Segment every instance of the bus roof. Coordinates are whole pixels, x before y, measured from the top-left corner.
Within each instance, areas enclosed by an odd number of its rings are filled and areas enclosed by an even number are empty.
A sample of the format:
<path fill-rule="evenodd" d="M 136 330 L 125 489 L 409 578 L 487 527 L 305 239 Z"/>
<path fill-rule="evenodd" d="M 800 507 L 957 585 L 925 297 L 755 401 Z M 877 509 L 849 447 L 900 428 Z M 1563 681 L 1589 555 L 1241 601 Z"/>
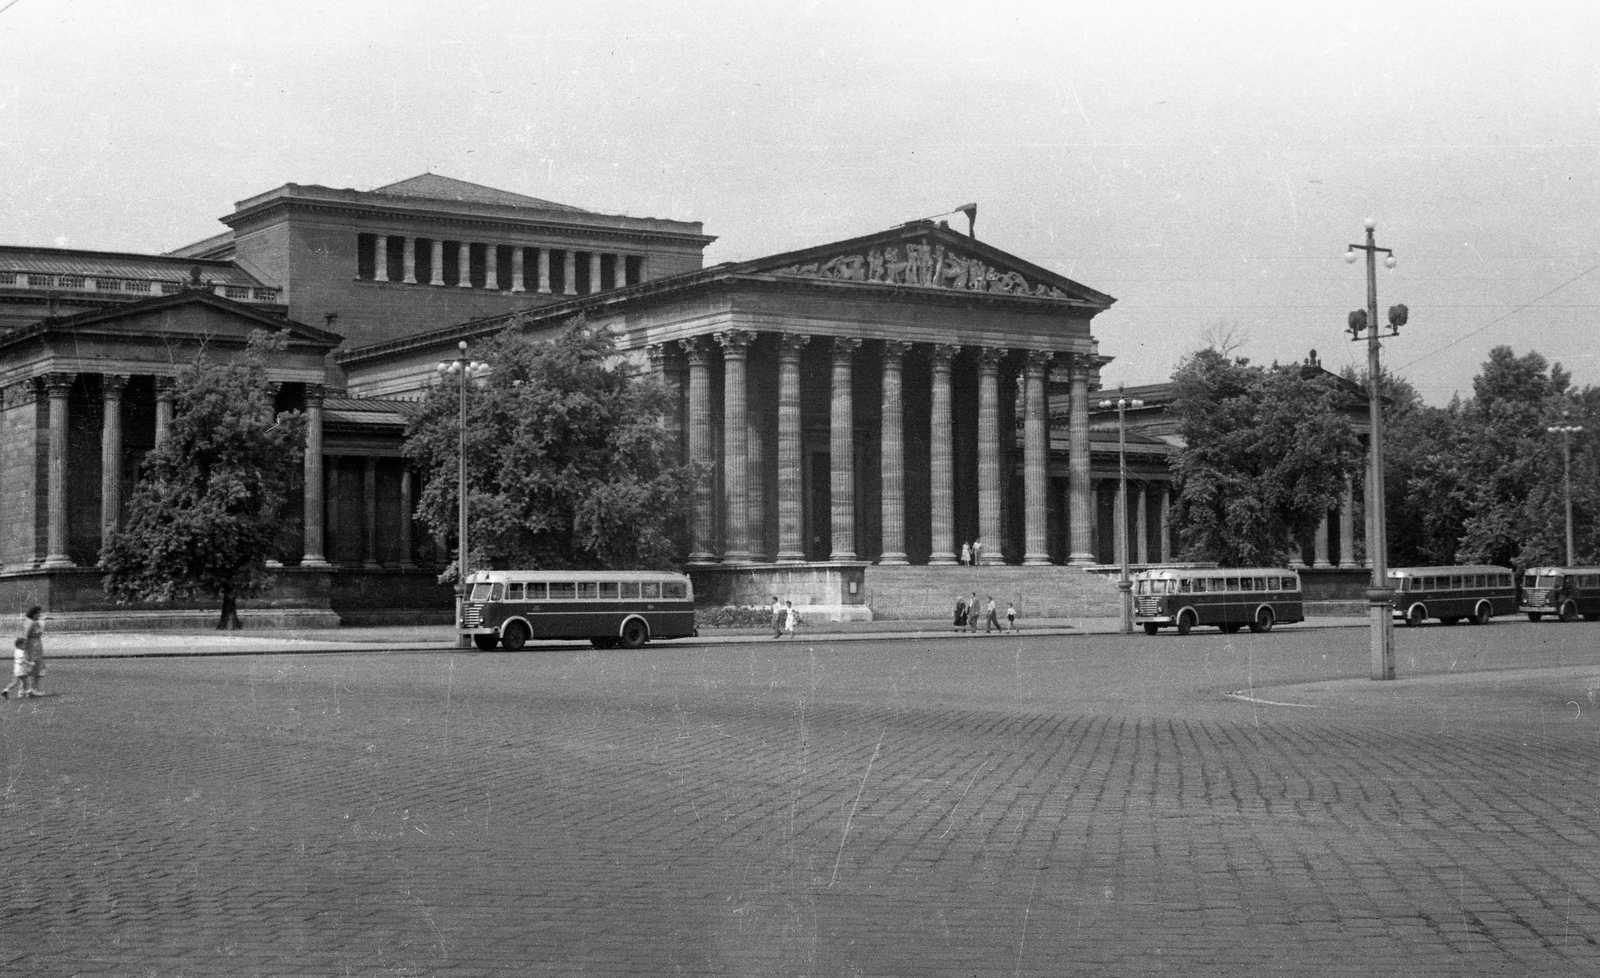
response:
<path fill-rule="evenodd" d="M 1171 579 L 1187 577 L 1278 576 L 1296 575 L 1297 571 L 1291 568 L 1271 567 L 1244 567 L 1240 568 L 1155 568 L 1139 572 L 1134 577 L 1149 579 Z"/>
<path fill-rule="evenodd" d="M 1587 574 L 1600 573 L 1600 567 L 1564 567 L 1551 566 L 1547 567 L 1529 567 L 1523 573 L 1528 575 L 1541 576 L 1558 576 L 1572 574 Z"/>
<path fill-rule="evenodd" d="M 468 579 L 473 583 L 483 583 L 545 581 L 574 582 L 688 580 L 687 575 L 668 571 L 632 571 L 628 570 L 606 571 L 566 570 L 490 570 L 473 572 Z"/>
<path fill-rule="evenodd" d="M 1434 576 L 1473 573 L 1486 573 L 1507 574 L 1512 573 L 1511 568 L 1497 565 L 1441 565 L 1439 566 L 1427 566 L 1396 568 L 1389 568 L 1388 575 L 1394 577 Z"/>

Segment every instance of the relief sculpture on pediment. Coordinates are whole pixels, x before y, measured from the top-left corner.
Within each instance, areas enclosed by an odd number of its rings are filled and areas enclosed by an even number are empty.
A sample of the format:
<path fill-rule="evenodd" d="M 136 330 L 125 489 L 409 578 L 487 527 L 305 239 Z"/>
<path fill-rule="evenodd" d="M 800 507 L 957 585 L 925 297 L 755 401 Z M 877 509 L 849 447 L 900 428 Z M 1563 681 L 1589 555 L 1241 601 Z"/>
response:
<path fill-rule="evenodd" d="M 845 254 L 823 261 L 792 265 L 775 270 L 780 275 L 847 281 L 919 286 L 955 290 L 1053 298 L 1071 298 L 1059 288 L 1029 282 L 1021 273 L 996 268 L 978 259 L 947 251 L 944 246 L 913 243 L 903 247 L 893 246 L 870 250 L 865 254 Z"/>

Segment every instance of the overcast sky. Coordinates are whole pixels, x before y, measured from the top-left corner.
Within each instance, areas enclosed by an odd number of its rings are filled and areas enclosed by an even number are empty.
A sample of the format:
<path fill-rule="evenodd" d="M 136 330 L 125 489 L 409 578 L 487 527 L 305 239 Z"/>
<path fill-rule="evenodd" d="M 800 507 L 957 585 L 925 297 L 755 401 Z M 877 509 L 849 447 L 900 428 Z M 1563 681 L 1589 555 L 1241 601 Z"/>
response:
<path fill-rule="evenodd" d="M 1366 305 L 1364 270 L 1342 259 L 1370 215 L 1399 265 L 1379 272 L 1378 305 L 1408 304 L 1412 322 L 1383 355 L 1434 404 L 1464 392 L 1492 345 L 1537 351 L 1569 367 L 1579 384 L 1600 384 L 1594 325 L 1600 300 L 1600 12 L 1581 2 L 1035 3 L 584 2 L 0 1 L 0 243 L 150 252 L 214 235 L 235 201 L 289 182 L 368 189 L 428 171 L 599 211 L 700 221 L 718 237 L 707 263 L 752 258 L 883 229 L 977 201 L 979 238 L 1119 299 L 1096 323 L 1109 384 L 1158 382 L 1217 329 L 1230 329 L 1257 362 L 1300 360 L 1314 347 L 1330 370 L 1365 359 L 1342 331 L 1347 311 Z"/>

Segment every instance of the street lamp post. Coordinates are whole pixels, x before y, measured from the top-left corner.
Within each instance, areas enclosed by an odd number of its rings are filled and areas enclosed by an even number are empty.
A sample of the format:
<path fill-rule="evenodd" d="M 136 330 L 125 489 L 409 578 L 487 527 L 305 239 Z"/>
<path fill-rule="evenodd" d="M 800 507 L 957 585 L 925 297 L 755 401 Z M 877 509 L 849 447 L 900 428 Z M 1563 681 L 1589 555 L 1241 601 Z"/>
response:
<path fill-rule="evenodd" d="M 1352 244 L 1344 259 L 1354 264 L 1359 250 L 1366 254 L 1367 309 L 1350 312 L 1347 327 L 1358 343 L 1363 332 L 1367 332 L 1369 391 L 1369 470 L 1366 495 L 1367 523 L 1367 552 L 1372 565 L 1371 586 L 1367 592 L 1370 624 L 1371 660 L 1371 678 L 1375 680 L 1395 679 L 1392 609 L 1392 595 L 1387 578 L 1386 527 L 1383 459 L 1382 413 L 1380 387 L 1380 336 L 1396 336 L 1409 317 L 1406 305 L 1396 305 L 1389 309 L 1389 332 L 1380 334 L 1377 316 L 1376 279 L 1376 254 L 1383 251 L 1385 267 L 1394 268 L 1395 262 L 1392 250 L 1375 246 L 1375 220 L 1365 220 L 1366 244 Z"/>
<path fill-rule="evenodd" d="M 1126 435 L 1126 410 L 1142 408 L 1144 404 L 1143 400 L 1126 398 L 1123 394 L 1124 386 L 1119 384 L 1119 397 L 1115 400 L 1106 399 L 1099 402 L 1101 409 L 1118 408 L 1119 458 L 1119 490 L 1116 507 L 1116 518 L 1119 546 L 1121 552 L 1119 590 L 1121 594 L 1121 632 L 1126 635 L 1133 632 L 1133 615 L 1129 558 L 1127 496 Z"/>
<path fill-rule="evenodd" d="M 1570 466 L 1570 440 L 1572 435 L 1584 431 L 1583 426 L 1570 425 L 1570 412 L 1563 412 L 1563 424 L 1546 427 L 1547 433 L 1562 434 L 1564 471 L 1565 532 L 1566 566 L 1571 567 L 1576 566 L 1574 540 L 1573 517 Z"/>
<path fill-rule="evenodd" d="M 466 593 L 468 573 L 468 489 L 465 436 L 466 432 L 466 394 L 469 381 L 479 380 L 487 376 L 492 368 L 486 363 L 467 358 L 467 342 L 463 340 L 458 343 L 458 358 L 440 362 L 436 368 L 442 380 L 455 375 L 459 385 L 458 474 L 458 578 L 456 608 L 457 647 L 467 648 L 471 639 L 459 633 L 463 626 L 462 613 Z"/>

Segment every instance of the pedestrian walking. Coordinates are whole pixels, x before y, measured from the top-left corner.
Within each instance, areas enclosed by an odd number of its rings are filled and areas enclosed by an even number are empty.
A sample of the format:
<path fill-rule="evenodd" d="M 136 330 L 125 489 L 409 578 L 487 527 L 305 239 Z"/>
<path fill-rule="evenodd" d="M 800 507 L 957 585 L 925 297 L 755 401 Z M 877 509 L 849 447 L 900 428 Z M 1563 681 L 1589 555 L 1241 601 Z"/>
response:
<path fill-rule="evenodd" d="M 786 637 L 793 638 L 800 618 L 799 613 L 793 606 L 791 601 L 786 603 L 784 626 Z"/>
<path fill-rule="evenodd" d="M 961 631 L 967 624 L 968 607 L 965 598 L 958 595 L 955 606 L 954 615 L 954 626 L 956 631 Z"/>
<path fill-rule="evenodd" d="M 43 628 L 40 619 L 42 608 L 36 605 L 31 607 L 24 613 L 20 637 L 23 641 L 30 667 L 31 682 L 27 686 L 25 694 L 31 696 L 41 696 L 42 677 L 45 672 L 44 650 L 42 638 Z"/>
<path fill-rule="evenodd" d="M 970 546 L 967 542 L 963 542 L 960 553 L 958 557 L 958 561 L 960 565 L 966 565 L 971 563 L 971 551 Z"/>
<path fill-rule="evenodd" d="M 967 604 L 967 616 L 968 630 L 975 633 L 977 629 L 980 610 L 977 594 L 973 592 Z"/>
<path fill-rule="evenodd" d="M 1003 631 L 997 618 L 996 605 L 993 596 L 989 595 L 987 600 L 986 611 L 985 634 L 989 634 L 991 630 L 998 631 Z"/>
<path fill-rule="evenodd" d="M 1017 631 L 1016 620 L 1016 610 L 1013 602 L 1008 602 L 1006 614 L 1009 630 L 1013 631 Z"/>
<path fill-rule="evenodd" d="M 780 638 L 784 632 L 786 615 L 784 605 L 777 596 L 773 594 L 771 609 L 771 621 L 774 639 Z"/>
<path fill-rule="evenodd" d="M 14 679 L 0 693 L 0 699 L 9 699 L 12 690 L 20 687 L 17 697 L 21 698 L 28 695 L 31 676 L 32 662 L 27 657 L 25 638 L 18 637 L 14 641 L 14 664 L 13 669 Z"/>

